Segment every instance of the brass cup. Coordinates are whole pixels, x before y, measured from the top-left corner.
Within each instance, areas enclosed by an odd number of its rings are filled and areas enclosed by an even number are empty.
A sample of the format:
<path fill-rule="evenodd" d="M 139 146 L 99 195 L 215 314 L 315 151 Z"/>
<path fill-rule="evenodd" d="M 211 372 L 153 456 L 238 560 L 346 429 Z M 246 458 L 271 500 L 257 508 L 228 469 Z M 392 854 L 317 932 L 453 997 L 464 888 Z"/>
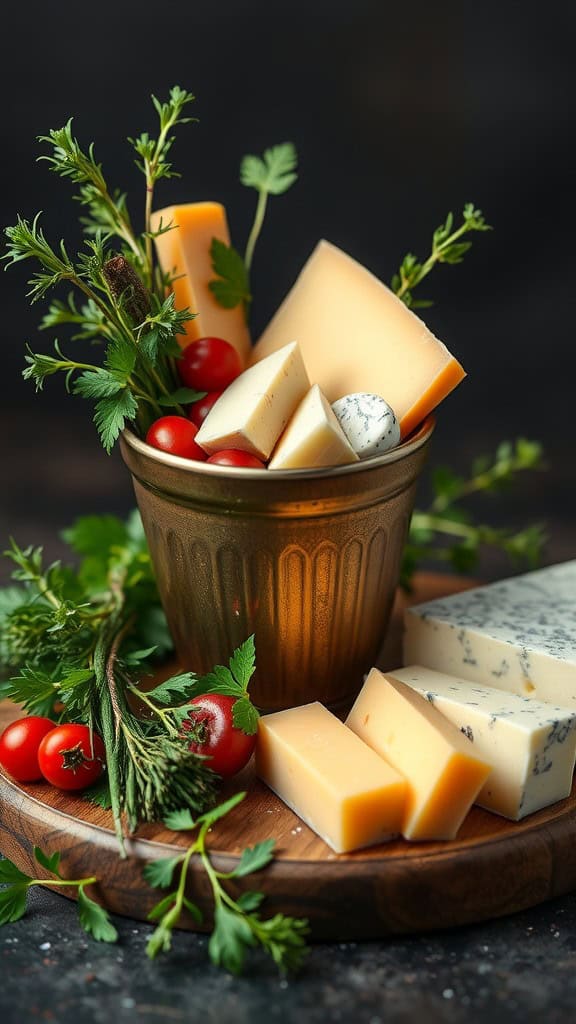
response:
<path fill-rule="evenodd" d="M 367 461 L 328 469 L 279 471 L 235 469 L 191 461 L 158 451 L 125 430 L 121 442 L 122 455 L 131 473 L 165 611 L 182 666 L 201 673 L 227 660 L 232 650 L 252 633 L 256 634 L 257 670 L 251 686 L 252 699 L 262 710 L 276 710 L 317 700 L 334 708 L 352 701 L 382 644 L 394 597 L 418 479 L 435 423 L 430 416 L 415 434 L 395 450 Z"/>

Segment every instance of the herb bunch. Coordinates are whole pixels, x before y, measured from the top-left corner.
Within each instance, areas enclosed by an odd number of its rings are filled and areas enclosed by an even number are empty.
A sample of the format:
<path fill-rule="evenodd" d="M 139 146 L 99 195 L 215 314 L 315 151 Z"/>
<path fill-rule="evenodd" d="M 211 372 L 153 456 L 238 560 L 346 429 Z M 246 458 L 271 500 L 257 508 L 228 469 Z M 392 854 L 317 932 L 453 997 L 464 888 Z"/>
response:
<path fill-rule="evenodd" d="M 168 652 L 171 642 L 160 604 L 139 516 L 135 513 L 126 524 L 112 517 L 85 517 L 64 534 L 70 546 L 82 559 L 77 571 L 57 563 L 44 566 L 41 548 L 20 549 L 14 542 L 7 554 L 16 565 L 12 579 L 21 585 L 0 592 L 0 665 L 13 676 L 0 684 L 0 696 L 21 702 L 30 713 L 54 716 L 56 706 L 62 719 L 85 723 L 101 735 L 106 748 L 108 788 L 117 836 L 123 851 L 124 820 L 129 832 L 141 821 L 157 821 L 173 810 L 187 808 L 197 814 L 212 804 L 217 780 L 204 761 L 189 750 L 177 725 L 188 709 L 146 717 L 136 714 L 130 702 L 131 689 L 136 687 L 136 673 L 149 672 L 149 658 Z M 174 681 L 172 694 L 181 704 L 196 679 L 191 673 Z M 165 682 L 163 693 L 169 693 L 170 682 Z"/>
<path fill-rule="evenodd" d="M 476 520 L 462 502 L 480 494 L 493 495 L 511 486 L 520 472 L 543 469 L 543 452 L 540 443 L 520 438 L 513 442 L 502 442 L 493 456 L 479 456 L 472 464 L 469 477 L 460 476 L 448 467 L 440 466 L 434 469 L 431 479 L 434 495 L 426 510 L 415 510 L 412 517 L 408 541 L 404 553 L 402 583 L 408 590 L 415 570 L 424 560 L 447 563 L 458 572 L 470 572 L 477 566 L 482 549 L 487 547 L 504 552 L 516 565 L 525 563 L 533 567 L 537 566 L 546 536 L 542 524 L 533 524 L 518 531 L 494 527 Z"/>
<path fill-rule="evenodd" d="M 178 831 L 197 831 L 197 837 L 185 852 L 173 857 L 154 860 L 144 868 L 144 877 L 154 888 L 169 889 L 178 868 L 178 886 L 158 902 L 149 915 L 149 919 L 159 922 L 147 945 L 148 956 L 153 959 L 161 952 L 170 950 L 173 927 L 177 926 L 183 912 L 187 911 L 199 925 L 203 919 L 200 908 L 186 896 L 186 881 L 190 860 L 195 854 L 200 857 L 211 886 L 214 902 L 214 927 L 208 946 L 211 961 L 234 974 L 241 974 L 248 949 L 258 945 L 269 954 L 282 972 L 298 970 L 306 951 L 305 938 L 308 932 L 308 921 L 279 914 L 263 921 L 258 911 L 265 897 L 260 891 L 245 891 L 234 899 L 224 883 L 248 876 L 266 867 L 274 857 L 274 840 L 267 840 L 244 850 L 237 866 L 232 872 L 222 873 L 214 867 L 206 847 L 207 834 L 214 824 L 245 799 L 246 793 L 240 792 L 216 808 L 195 819 L 188 811 L 174 813 L 165 820 L 166 827 Z"/>

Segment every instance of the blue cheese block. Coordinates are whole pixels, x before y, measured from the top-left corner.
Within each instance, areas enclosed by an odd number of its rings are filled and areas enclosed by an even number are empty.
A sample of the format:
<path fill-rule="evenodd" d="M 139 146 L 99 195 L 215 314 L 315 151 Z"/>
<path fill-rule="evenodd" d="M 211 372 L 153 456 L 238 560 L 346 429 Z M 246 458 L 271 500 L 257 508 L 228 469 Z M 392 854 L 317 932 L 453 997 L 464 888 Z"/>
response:
<path fill-rule="evenodd" d="M 418 664 L 488 686 L 562 706 L 576 708 L 576 560 L 409 608 L 405 613 L 404 664 Z"/>
<path fill-rule="evenodd" d="M 384 399 L 373 393 L 355 393 L 344 396 L 333 403 L 332 408 L 348 441 L 360 459 L 364 459 L 381 454 L 397 446 L 400 442 L 400 426 L 394 412 Z"/>
<path fill-rule="evenodd" d="M 475 803 L 514 821 L 567 797 L 571 792 L 576 753 L 576 712 L 529 698 L 496 690 L 415 665 L 387 673 L 421 694 L 468 737 L 480 758 L 492 764 L 492 770 Z"/>

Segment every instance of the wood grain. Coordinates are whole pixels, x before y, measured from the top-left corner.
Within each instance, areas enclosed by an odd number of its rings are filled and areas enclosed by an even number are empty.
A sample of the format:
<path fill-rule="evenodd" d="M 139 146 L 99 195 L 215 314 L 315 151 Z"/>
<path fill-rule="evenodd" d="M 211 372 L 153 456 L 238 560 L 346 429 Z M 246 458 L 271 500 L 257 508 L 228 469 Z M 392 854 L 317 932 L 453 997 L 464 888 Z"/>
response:
<path fill-rule="evenodd" d="M 247 789 L 247 799 L 211 831 L 210 845 L 216 866 L 231 871 L 243 847 L 270 837 L 276 841 L 276 861 L 261 875 L 237 881 L 236 892 L 261 886 L 267 894 L 266 913 L 281 912 L 309 917 L 315 937 L 345 940 L 445 928 L 509 914 L 563 894 L 576 887 L 576 789 L 570 798 L 515 824 L 474 807 L 455 841 L 409 844 L 400 840 L 353 854 L 337 856 L 256 778 L 250 765 L 223 793 Z M 128 842 L 129 860 L 119 859 L 109 813 L 43 784 L 21 785 L 0 774 L 0 851 L 28 872 L 33 872 L 33 846 L 40 845 L 45 852 L 62 851 L 63 874 L 71 878 L 95 873 L 101 880 L 95 894 L 111 910 L 143 920 L 160 894 L 143 883 L 142 868 L 147 861 L 172 854 L 175 846 L 187 845 L 187 835 L 171 833 L 161 825 L 146 825 Z M 206 927 L 210 926 L 210 892 L 201 866 L 192 860 L 188 890 L 205 912 Z M 399 645 L 402 598 L 398 601 L 390 637 L 379 663 L 389 669 L 400 663 Z M 462 582 L 434 577 L 420 577 L 415 599 L 420 600 L 463 587 Z M 0 705 L 0 727 L 20 714 L 13 705 Z M 197 927 L 188 919 L 184 927 Z"/>

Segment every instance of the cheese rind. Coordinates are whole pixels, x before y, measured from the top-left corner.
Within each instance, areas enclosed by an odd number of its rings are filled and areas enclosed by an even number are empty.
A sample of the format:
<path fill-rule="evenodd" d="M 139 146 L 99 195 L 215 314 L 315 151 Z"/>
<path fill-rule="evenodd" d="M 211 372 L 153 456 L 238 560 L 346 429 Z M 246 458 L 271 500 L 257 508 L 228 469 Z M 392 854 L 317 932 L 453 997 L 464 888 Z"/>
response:
<path fill-rule="evenodd" d="M 567 797 L 571 793 L 576 753 L 576 713 L 567 709 L 482 686 L 414 665 L 388 673 L 424 697 L 471 741 L 477 754 L 493 765 L 491 774 L 477 796 L 476 803 L 485 808 L 513 820 L 517 820 Z"/>
<path fill-rule="evenodd" d="M 488 686 L 570 708 L 576 707 L 576 560 L 409 608 L 405 614 L 404 663 L 418 664 Z"/>
<path fill-rule="evenodd" d="M 256 756 L 256 771 L 265 783 L 338 853 L 380 843 L 398 834 L 403 813 L 407 785 L 396 772 L 363 743 L 320 703 L 315 703 L 260 717 Z"/>
<path fill-rule="evenodd" d="M 347 726 L 400 773 L 408 782 L 408 795 L 402 829 L 404 837 L 412 840 L 453 839 L 490 772 L 490 765 L 476 754 L 470 741 L 428 702 L 403 683 L 372 669 L 346 721 Z"/>
<path fill-rule="evenodd" d="M 237 449 L 249 452 L 266 461 L 296 408 L 310 387 L 298 344 L 294 342 L 246 370 L 230 384 L 213 406 L 194 439 L 205 451 L 212 453 L 226 449 Z"/>
<path fill-rule="evenodd" d="M 199 202 L 168 207 L 152 213 L 151 224 L 153 232 L 170 224 L 175 226 L 154 239 L 160 265 L 164 273 L 176 275 L 171 287 L 174 292 L 176 309 L 189 308 L 197 316 L 185 324 L 185 335 L 178 335 L 178 340 L 183 347 L 201 337 L 216 336 L 228 341 L 238 352 L 245 366 L 252 348 L 243 305 L 227 310 L 218 304 L 208 285 L 215 276 L 211 263 L 210 248 L 214 237 L 230 246 L 230 239 L 225 209 L 221 204 L 213 202 Z"/>
<path fill-rule="evenodd" d="M 403 438 L 414 429 L 464 377 L 464 371 L 442 342 L 437 339 L 420 319 L 380 281 L 352 258 L 326 241 L 321 240 L 303 268 L 297 280 L 255 347 L 252 360 L 259 360 L 295 338 L 299 341 L 310 378 L 319 385 L 330 402 L 352 392 L 373 392 L 383 397 L 396 412 Z"/>
<path fill-rule="evenodd" d="M 359 461 L 358 456 L 347 439 L 334 413 L 318 385 L 314 385 L 298 406 L 277 444 L 268 468 L 272 470 L 343 465 Z"/>

